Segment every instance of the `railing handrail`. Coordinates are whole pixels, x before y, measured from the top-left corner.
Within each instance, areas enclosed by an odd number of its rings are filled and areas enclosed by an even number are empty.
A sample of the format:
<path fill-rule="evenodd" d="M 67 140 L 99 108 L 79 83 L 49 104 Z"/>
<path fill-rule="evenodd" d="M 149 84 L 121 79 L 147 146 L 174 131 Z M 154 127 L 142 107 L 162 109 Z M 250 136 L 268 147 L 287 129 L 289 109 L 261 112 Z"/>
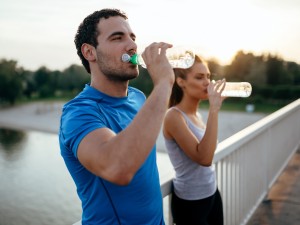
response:
<path fill-rule="evenodd" d="M 245 142 L 247 142 L 253 138 L 253 137 L 258 135 L 262 132 L 275 124 L 283 118 L 293 113 L 297 110 L 299 110 L 300 104 L 300 99 L 299 99 L 295 101 L 286 106 L 267 116 L 247 127 L 219 143 L 216 151 L 214 157 L 214 162 L 218 161 L 227 155 L 228 155 L 238 147 L 242 146 Z"/>

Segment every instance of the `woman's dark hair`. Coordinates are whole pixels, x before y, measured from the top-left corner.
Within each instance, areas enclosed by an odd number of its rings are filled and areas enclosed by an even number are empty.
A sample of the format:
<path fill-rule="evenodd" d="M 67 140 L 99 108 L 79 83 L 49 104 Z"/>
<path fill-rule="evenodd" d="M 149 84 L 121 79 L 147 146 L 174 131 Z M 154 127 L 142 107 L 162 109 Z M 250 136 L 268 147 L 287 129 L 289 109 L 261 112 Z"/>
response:
<path fill-rule="evenodd" d="M 200 56 L 196 55 L 195 56 L 195 60 L 193 66 L 187 69 L 175 68 L 173 69 L 175 74 L 175 81 L 172 88 L 172 92 L 169 101 L 169 107 L 171 107 L 178 104 L 182 100 L 183 94 L 183 92 L 181 88 L 177 83 L 177 78 L 179 77 L 185 80 L 186 79 L 186 75 L 191 71 L 191 69 L 195 64 L 196 63 L 206 63 Z"/>
<path fill-rule="evenodd" d="M 81 46 L 85 43 L 89 44 L 95 47 L 96 48 L 98 44 L 97 41 L 97 36 L 98 36 L 100 32 L 97 28 L 97 26 L 101 18 L 107 19 L 110 17 L 119 16 L 127 20 L 128 18 L 126 14 L 118 9 L 111 9 L 107 8 L 109 9 L 103 9 L 99 11 L 96 11 L 85 18 L 81 24 L 80 24 L 76 33 L 74 41 L 76 46 L 78 56 L 79 56 L 81 60 L 83 65 L 88 73 L 90 73 L 90 68 L 89 63 L 84 57 L 81 51 Z"/>

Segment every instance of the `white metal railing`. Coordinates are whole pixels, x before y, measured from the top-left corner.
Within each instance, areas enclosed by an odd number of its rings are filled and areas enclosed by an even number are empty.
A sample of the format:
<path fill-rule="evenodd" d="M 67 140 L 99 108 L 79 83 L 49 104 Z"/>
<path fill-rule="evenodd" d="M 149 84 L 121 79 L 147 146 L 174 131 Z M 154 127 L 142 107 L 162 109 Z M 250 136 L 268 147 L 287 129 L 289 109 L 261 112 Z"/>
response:
<path fill-rule="evenodd" d="M 269 190 L 300 145 L 300 98 L 292 103 L 266 117 L 219 143 L 214 159 L 216 169 L 218 186 L 222 195 L 224 208 L 224 225 L 242 225 L 246 224 Z M 172 173 L 169 178 L 161 184 L 162 193 L 164 198 L 169 198 L 171 194 Z M 169 212 L 165 218 L 167 224 L 172 224 L 172 217 Z M 169 201 L 163 205 L 169 209 Z"/>
<path fill-rule="evenodd" d="M 219 144 L 214 157 L 214 161 L 216 168 L 218 186 L 223 199 L 224 217 L 224 225 L 245 225 L 264 198 L 269 190 L 300 145 L 300 99 L 299 99 L 290 104 L 244 129 L 223 141 Z M 170 210 L 170 204 L 172 181 L 174 174 L 173 170 L 165 168 L 172 168 L 170 164 L 166 163 L 166 154 L 160 157 L 165 169 L 160 169 L 161 185 L 161 189 L 164 200 L 164 213 L 166 224 L 173 224 L 172 216 Z M 79 221 L 76 225 L 82 224 Z"/>

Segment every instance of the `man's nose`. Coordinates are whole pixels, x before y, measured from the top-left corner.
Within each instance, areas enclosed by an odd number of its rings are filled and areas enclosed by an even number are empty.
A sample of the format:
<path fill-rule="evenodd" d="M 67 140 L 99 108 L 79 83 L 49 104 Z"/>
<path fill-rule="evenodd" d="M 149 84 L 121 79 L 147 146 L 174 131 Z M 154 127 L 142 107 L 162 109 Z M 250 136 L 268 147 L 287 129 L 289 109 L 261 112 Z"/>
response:
<path fill-rule="evenodd" d="M 135 41 L 131 39 L 129 39 L 128 43 L 127 47 L 128 46 L 127 48 L 129 48 L 126 50 L 130 51 L 134 50 L 135 52 L 137 48 L 137 45 Z"/>

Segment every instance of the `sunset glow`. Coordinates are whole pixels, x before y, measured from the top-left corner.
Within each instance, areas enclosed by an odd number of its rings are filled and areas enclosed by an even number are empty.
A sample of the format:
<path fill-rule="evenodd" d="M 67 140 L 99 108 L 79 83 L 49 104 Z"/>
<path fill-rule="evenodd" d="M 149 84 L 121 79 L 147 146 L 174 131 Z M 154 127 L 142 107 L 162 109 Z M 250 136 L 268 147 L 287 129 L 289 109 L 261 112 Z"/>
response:
<path fill-rule="evenodd" d="M 0 0 L 0 27 L 1 31 L 0 40 L 0 58 L 12 59 L 17 60 L 19 64 L 29 69 L 36 69 L 43 65 L 53 69 L 63 69 L 74 63 L 81 64 L 77 56 L 73 40 L 77 27 L 84 17 L 96 10 L 107 7 L 120 8 L 128 14 L 130 24 L 137 36 L 137 42 L 140 49 L 155 41 L 163 41 L 193 49 L 206 58 L 215 58 L 222 64 L 230 63 L 233 56 L 240 50 L 257 54 L 268 53 L 277 54 L 286 60 L 290 60 L 300 63 L 299 43 L 300 37 L 300 1 L 290 0 L 283 1 L 275 0 L 266 0 L 262 2 L 258 0 L 250 0 L 240 1 L 236 0 L 220 1 L 216 0 L 196 2 L 192 0 L 181 1 L 177 0 L 168 0 L 160 1 L 156 0 L 148 1 L 112 0 L 108 1 L 100 0 L 90 0 L 86 2 L 77 0 L 50 0 L 41 1 L 31 0 L 18 1 L 14 0 Z"/>

